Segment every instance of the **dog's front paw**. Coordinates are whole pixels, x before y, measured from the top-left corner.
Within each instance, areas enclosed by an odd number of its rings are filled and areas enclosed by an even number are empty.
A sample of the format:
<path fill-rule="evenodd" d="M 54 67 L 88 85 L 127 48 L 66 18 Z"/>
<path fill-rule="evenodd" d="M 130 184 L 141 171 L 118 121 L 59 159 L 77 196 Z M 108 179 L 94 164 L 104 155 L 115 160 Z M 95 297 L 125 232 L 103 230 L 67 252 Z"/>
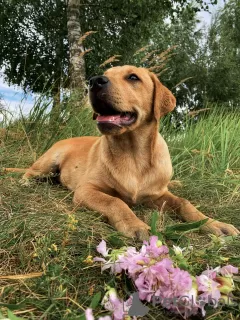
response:
<path fill-rule="evenodd" d="M 31 187 L 31 183 L 30 180 L 26 178 L 23 178 L 19 180 L 20 185 L 29 187 L 30 185 Z"/>
<path fill-rule="evenodd" d="M 144 240 L 148 239 L 149 235 L 149 231 L 150 227 L 142 221 L 140 219 L 136 218 L 137 219 L 125 219 L 120 221 L 115 224 L 115 228 L 120 232 L 121 232 L 126 236 L 132 238 L 136 238 L 140 240 Z"/>
<path fill-rule="evenodd" d="M 210 219 L 212 220 L 208 222 L 201 228 L 205 231 L 210 232 L 218 236 L 227 235 L 239 235 L 240 233 L 240 231 L 232 225 L 215 220 Z"/>

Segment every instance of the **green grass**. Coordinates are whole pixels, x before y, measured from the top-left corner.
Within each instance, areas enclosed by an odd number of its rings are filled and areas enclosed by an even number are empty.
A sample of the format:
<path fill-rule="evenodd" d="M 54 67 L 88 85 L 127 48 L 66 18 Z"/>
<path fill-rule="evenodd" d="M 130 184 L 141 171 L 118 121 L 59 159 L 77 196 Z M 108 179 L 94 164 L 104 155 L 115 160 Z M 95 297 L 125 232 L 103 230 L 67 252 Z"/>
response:
<path fill-rule="evenodd" d="M 116 285 L 124 297 L 127 288 L 115 277 L 109 276 L 108 272 L 101 274 L 99 266 L 86 264 L 85 260 L 87 256 L 97 254 L 95 248 L 101 239 L 105 239 L 110 247 L 118 248 L 124 245 L 140 245 L 132 240 L 125 238 L 109 226 L 97 213 L 86 210 L 77 210 L 72 203 L 72 193 L 51 181 L 36 182 L 30 187 L 20 186 L 18 174 L 0 175 L 0 222 L 1 226 L 0 241 L 0 310 L 5 315 L 8 308 L 16 315 L 25 319 L 81 319 L 81 314 L 90 304 L 94 295 L 98 292 L 104 293 L 104 284 Z M 174 179 L 181 180 L 183 187 L 172 190 L 175 194 L 189 199 L 209 216 L 230 223 L 240 228 L 240 121 L 239 112 L 227 112 L 215 106 L 207 115 L 199 117 L 198 121 L 186 119 L 184 131 L 178 131 L 170 126 L 167 118 L 162 121 L 161 131 L 168 143 L 174 167 Z M 91 110 L 86 108 L 70 116 L 67 107 L 56 123 L 49 125 L 48 104 L 43 100 L 39 100 L 29 117 L 9 122 L 6 132 L 0 132 L 0 167 L 27 167 L 54 142 L 67 137 L 98 134 L 91 118 Z M 205 269 L 208 264 L 215 267 L 224 261 L 227 256 L 234 265 L 240 267 L 240 248 L 239 239 L 229 239 L 225 247 L 216 249 L 210 236 L 195 232 L 181 238 L 176 243 L 181 246 L 192 244 L 194 254 L 190 263 L 192 268 L 197 272 Z M 206 318 L 214 320 L 237 319 L 240 312 L 240 306 L 208 310 Z M 164 310 L 154 307 L 144 319 L 177 319 Z M 160 229 L 164 230 L 166 226 L 180 223 L 176 217 L 170 215 L 160 219 L 159 224 Z M 137 206 L 134 211 L 145 221 L 150 223 L 152 211 Z M 43 272 L 42 276 L 25 279 L 23 275 Z M 98 305 L 94 313 L 100 316 L 105 313 Z M 7 275 L 19 275 L 19 279 L 6 279 Z M 240 298 L 240 288 L 236 287 L 236 295 Z M 167 240 L 169 246 L 174 242 Z"/>

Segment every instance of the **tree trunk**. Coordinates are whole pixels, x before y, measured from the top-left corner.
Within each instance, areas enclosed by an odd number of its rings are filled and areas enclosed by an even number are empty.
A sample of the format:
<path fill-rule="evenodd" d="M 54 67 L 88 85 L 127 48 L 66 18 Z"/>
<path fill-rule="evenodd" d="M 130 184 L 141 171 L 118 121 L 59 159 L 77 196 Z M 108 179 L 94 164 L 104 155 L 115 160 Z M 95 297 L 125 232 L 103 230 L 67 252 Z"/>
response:
<path fill-rule="evenodd" d="M 84 57 L 80 54 L 84 52 L 84 48 L 80 41 L 81 36 L 82 36 L 79 16 L 80 16 L 80 0 L 67 0 L 67 17 L 68 39 L 69 43 L 70 61 L 70 88 L 74 90 L 78 88 L 84 92 L 85 88 L 85 64 Z"/>

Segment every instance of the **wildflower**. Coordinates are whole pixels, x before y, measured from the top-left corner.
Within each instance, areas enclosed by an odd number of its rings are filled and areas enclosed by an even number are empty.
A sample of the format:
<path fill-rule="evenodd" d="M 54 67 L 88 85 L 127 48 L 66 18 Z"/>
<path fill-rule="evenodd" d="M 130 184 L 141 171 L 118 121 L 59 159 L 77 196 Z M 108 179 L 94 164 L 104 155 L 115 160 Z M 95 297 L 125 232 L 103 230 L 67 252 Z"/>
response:
<path fill-rule="evenodd" d="M 126 249 L 126 248 L 123 247 L 123 248 L 117 250 L 111 250 L 111 253 L 109 253 L 110 249 L 107 249 L 106 244 L 107 243 L 103 240 L 102 240 L 96 249 L 104 258 L 98 257 L 96 257 L 92 260 L 96 262 L 101 262 L 103 263 L 101 269 L 103 271 L 109 268 L 111 269 L 111 273 L 120 273 L 122 270 L 119 260 L 121 256 L 122 256 Z M 109 260 L 104 259 L 106 258 L 109 258 Z"/>
<path fill-rule="evenodd" d="M 119 261 L 123 270 L 127 271 L 128 275 L 133 279 L 137 278 L 139 273 L 140 272 L 148 267 L 155 265 L 157 262 L 162 260 L 168 256 L 169 251 L 167 247 L 163 245 L 161 241 L 159 241 L 157 236 L 150 236 L 149 242 L 145 241 L 141 249 L 137 252 L 136 248 L 132 247 L 127 248 L 126 252 L 119 258 Z M 172 265 L 172 261 L 170 264 Z"/>
<path fill-rule="evenodd" d="M 218 288 L 220 284 L 207 276 L 207 275 L 203 274 L 201 275 L 196 277 L 197 282 L 198 286 L 198 292 L 202 292 L 199 296 L 202 314 L 204 317 L 206 313 L 204 309 L 205 304 L 211 304 L 215 309 L 218 305 L 218 300 L 219 300 L 221 296 L 220 292 Z"/>
<path fill-rule="evenodd" d="M 173 245 L 173 249 L 175 254 L 178 256 L 182 256 L 183 254 L 182 253 L 185 248 L 183 248 L 183 249 L 178 246 Z"/>
<path fill-rule="evenodd" d="M 233 274 L 234 273 L 238 273 L 238 268 L 232 266 L 232 265 L 228 265 L 223 267 L 222 268 L 218 267 L 214 269 L 209 269 L 203 272 L 202 275 L 206 275 L 211 279 L 218 283 L 218 289 L 221 294 L 221 298 L 222 298 L 222 294 L 228 294 L 234 290 L 234 283 L 232 278 Z M 217 275 L 219 274 L 223 275 L 221 276 Z"/>
<path fill-rule="evenodd" d="M 218 283 L 207 276 L 203 274 L 201 275 L 196 277 L 198 286 L 198 291 L 203 292 L 202 296 L 203 295 L 207 294 L 210 296 L 214 299 L 218 300 L 220 297 L 220 293 L 218 289 L 219 284 Z"/>
<path fill-rule="evenodd" d="M 214 269 L 211 268 L 210 270 L 209 268 L 201 273 L 203 274 L 201 275 L 206 275 L 207 277 L 211 279 L 215 279 L 218 272 L 219 272 L 220 268 L 221 267 L 217 267 Z"/>
<path fill-rule="evenodd" d="M 133 247 L 129 247 L 126 251 L 118 260 L 120 264 L 122 269 L 126 271 L 130 277 L 134 279 L 137 273 L 143 269 L 143 266 L 149 262 L 149 258 L 144 255 L 145 254 L 140 253 Z"/>
<path fill-rule="evenodd" d="M 57 251 L 58 251 L 57 245 L 56 244 L 52 244 L 51 247 L 52 250 L 56 252 Z"/>
<path fill-rule="evenodd" d="M 192 288 L 192 279 L 190 275 L 187 271 L 182 270 L 179 268 L 173 268 L 170 274 L 170 294 L 174 297 L 182 296 L 184 293 Z"/>
<path fill-rule="evenodd" d="M 85 314 L 86 320 L 94 320 L 94 315 L 93 317 L 92 309 L 88 308 L 87 310 L 86 308 Z"/>
<path fill-rule="evenodd" d="M 224 276 L 232 276 L 233 274 L 237 274 L 238 272 L 238 268 L 235 267 L 231 265 L 226 265 L 228 266 L 225 266 L 220 269 L 220 273 Z"/>
<path fill-rule="evenodd" d="M 85 260 L 83 260 L 84 263 L 89 264 L 93 264 L 93 259 L 91 258 L 94 258 L 90 255 L 89 254 Z"/>
<path fill-rule="evenodd" d="M 199 309 L 199 305 L 197 300 L 198 296 L 198 288 L 196 280 L 196 278 L 192 277 L 192 286 L 190 290 L 188 290 L 182 294 L 182 295 L 178 300 L 177 307 L 174 311 L 177 313 L 178 312 L 182 314 L 185 319 L 191 316 L 191 315 L 195 315 L 197 314 Z"/>
<path fill-rule="evenodd" d="M 221 247 L 224 247 L 222 246 L 226 245 L 226 240 L 224 236 L 217 236 L 213 234 L 210 235 L 210 236 L 214 245 Z"/>
<path fill-rule="evenodd" d="M 106 243 L 103 239 L 98 246 L 97 245 L 96 250 L 101 254 L 102 254 L 103 257 L 107 257 L 109 250 L 108 248 L 107 250 Z"/>
<path fill-rule="evenodd" d="M 163 245 L 161 241 L 159 241 L 157 236 L 151 236 L 149 240 L 149 244 L 147 241 L 144 241 L 144 245 L 142 247 L 140 251 L 140 253 L 145 254 L 152 257 L 153 258 L 157 258 L 161 255 L 170 253 L 167 247 Z"/>
<path fill-rule="evenodd" d="M 127 315 L 129 309 L 130 309 L 132 302 L 132 298 L 130 298 L 126 301 L 124 302 L 122 299 L 118 298 L 117 293 L 115 289 L 110 287 L 107 287 L 108 289 L 103 299 L 102 304 L 103 304 L 105 309 L 111 311 L 113 314 L 113 319 L 116 320 L 120 320 L 124 319 L 125 315 Z"/>
<path fill-rule="evenodd" d="M 87 308 L 85 311 L 85 314 L 86 320 L 94 320 L 94 316 L 93 315 L 92 310 L 91 308 Z M 111 320 L 113 319 L 109 316 L 106 316 L 98 318 L 98 320 Z"/>
<path fill-rule="evenodd" d="M 155 298 L 161 302 L 162 306 L 174 312 L 182 315 L 185 319 L 192 315 L 196 315 L 200 309 L 204 317 L 206 313 L 204 305 L 208 304 L 216 308 L 221 301 L 224 301 L 230 297 L 226 296 L 234 290 L 233 274 L 238 273 L 238 269 L 230 265 L 223 267 L 209 268 L 202 272 L 201 276 L 193 277 L 186 271 L 174 266 L 173 262 L 169 256 L 169 250 L 156 236 L 152 236 L 149 240 L 144 242 L 140 250 L 138 250 L 134 247 L 124 247 L 118 250 L 108 249 L 104 240 L 98 245 L 97 250 L 103 257 L 94 258 L 94 261 L 102 261 L 102 270 L 110 268 L 112 273 L 119 273 L 124 270 L 127 275 L 132 279 L 137 289 L 140 300 L 151 301 Z M 112 312 L 114 320 L 131 319 L 127 313 L 132 305 L 132 297 L 125 301 L 117 297 L 116 289 L 109 288 L 102 302 L 106 309 Z M 175 254 L 175 258 L 182 263 L 184 260 L 183 252 L 184 248 L 173 246 Z M 232 297 L 228 305 L 233 303 Z"/>

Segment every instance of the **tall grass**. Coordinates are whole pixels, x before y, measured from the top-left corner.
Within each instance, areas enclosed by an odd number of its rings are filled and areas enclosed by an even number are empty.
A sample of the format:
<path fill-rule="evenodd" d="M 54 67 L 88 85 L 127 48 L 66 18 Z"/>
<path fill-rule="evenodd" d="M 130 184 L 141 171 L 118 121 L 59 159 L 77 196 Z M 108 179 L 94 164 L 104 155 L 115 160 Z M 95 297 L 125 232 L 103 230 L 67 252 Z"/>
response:
<path fill-rule="evenodd" d="M 222 107 L 217 105 L 211 107 L 207 113 L 198 115 L 197 118 L 190 118 L 187 114 L 185 117 L 181 116 L 181 125 L 179 129 L 172 123 L 169 116 L 163 118 L 160 124 L 160 131 L 167 142 L 169 146 L 176 177 L 185 176 L 193 176 L 197 177 L 209 175 L 223 177 L 230 173 L 239 173 L 240 169 L 240 145 L 239 141 L 240 131 L 240 113 L 237 109 L 229 111 Z M 52 123 L 51 119 L 50 106 L 51 102 L 42 96 L 37 100 L 28 116 L 26 117 L 22 115 L 20 119 L 11 121 L 8 126 L 8 130 L 16 131 L 23 140 L 28 142 L 35 151 L 39 154 L 44 152 L 56 141 L 67 138 L 77 136 L 100 135 L 96 128 L 96 124 L 92 119 L 92 111 L 91 106 L 87 105 L 72 113 L 72 105 L 73 101 L 69 101 L 62 106 L 62 111 L 56 120 Z"/>
<path fill-rule="evenodd" d="M 20 118 L 16 119 L 12 117 L 12 119 L 8 119 L 8 124 L 6 129 L 15 132 L 19 135 L 19 142 L 26 141 L 31 145 L 31 149 L 33 149 L 39 154 L 45 151 L 54 143 L 59 140 L 77 136 L 99 135 L 95 125 L 95 124 L 92 120 L 92 110 L 86 102 L 85 104 L 77 110 L 73 110 L 74 100 L 67 99 L 60 105 L 61 111 L 53 121 L 51 110 L 52 101 L 43 95 L 36 100 L 28 116 L 21 114 Z M 20 137 L 23 137 L 22 141 Z"/>
<path fill-rule="evenodd" d="M 161 130 L 163 135 L 167 141 L 169 146 L 176 175 L 194 175 L 199 176 L 216 175 L 221 177 L 232 171 L 234 173 L 239 173 L 240 167 L 240 145 L 239 141 L 240 129 L 240 112 L 236 110 L 229 111 L 219 106 L 213 106 L 210 111 L 204 115 L 198 116 L 198 119 L 191 119 L 186 115 L 183 127 L 185 128 L 177 131 L 170 125 L 164 126 L 164 119 L 161 126 Z"/>

